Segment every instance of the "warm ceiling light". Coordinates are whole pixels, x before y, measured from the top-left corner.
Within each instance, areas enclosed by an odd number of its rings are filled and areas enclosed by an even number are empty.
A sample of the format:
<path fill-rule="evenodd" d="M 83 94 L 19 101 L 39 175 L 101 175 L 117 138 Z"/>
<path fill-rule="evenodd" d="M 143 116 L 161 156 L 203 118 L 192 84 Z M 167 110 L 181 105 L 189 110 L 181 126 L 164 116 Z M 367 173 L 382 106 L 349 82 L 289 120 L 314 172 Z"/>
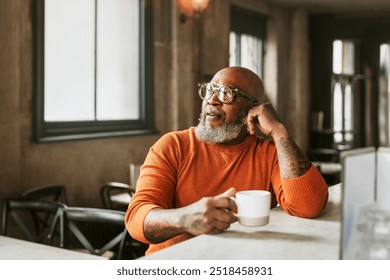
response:
<path fill-rule="evenodd" d="M 209 1 L 210 0 L 191 0 L 192 7 L 195 12 L 198 13 L 202 12 L 207 8 Z"/>
<path fill-rule="evenodd" d="M 182 12 L 180 15 L 180 20 L 183 24 L 188 18 L 196 17 L 199 17 L 200 14 L 205 11 L 209 3 L 209 0 L 181 0 L 178 2 L 180 7 L 182 8 Z M 192 7 L 192 12 L 191 10 Z"/>

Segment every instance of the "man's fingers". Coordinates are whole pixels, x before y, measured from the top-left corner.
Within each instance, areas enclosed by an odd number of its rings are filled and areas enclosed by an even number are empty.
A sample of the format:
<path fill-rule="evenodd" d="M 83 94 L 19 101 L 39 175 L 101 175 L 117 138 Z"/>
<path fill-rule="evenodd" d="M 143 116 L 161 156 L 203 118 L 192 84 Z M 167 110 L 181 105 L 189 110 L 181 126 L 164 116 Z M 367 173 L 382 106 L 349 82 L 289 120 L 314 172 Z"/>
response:
<path fill-rule="evenodd" d="M 218 211 L 219 212 L 215 214 L 215 227 L 216 227 L 221 230 L 225 230 L 230 227 L 230 224 L 236 222 L 238 219 L 233 213 L 229 211 L 225 211 L 221 209 L 220 209 L 216 211 Z"/>
<path fill-rule="evenodd" d="M 236 193 L 237 192 L 235 188 L 232 187 L 223 193 L 215 197 L 214 197 L 213 201 L 214 203 L 214 207 L 219 208 L 228 209 L 226 210 L 235 211 L 236 209 L 236 204 L 232 201 L 231 197 L 234 197 Z"/>
<path fill-rule="evenodd" d="M 226 209 L 232 211 L 233 211 L 236 209 L 236 205 L 235 205 L 234 201 L 232 201 L 231 197 L 214 197 L 213 201 L 214 205 L 213 206 L 218 209 Z"/>
<path fill-rule="evenodd" d="M 253 135 L 255 132 L 255 127 L 256 119 L 251 116 L 248 115 L 248 118 L 246 123 L 248 132 Z"/>

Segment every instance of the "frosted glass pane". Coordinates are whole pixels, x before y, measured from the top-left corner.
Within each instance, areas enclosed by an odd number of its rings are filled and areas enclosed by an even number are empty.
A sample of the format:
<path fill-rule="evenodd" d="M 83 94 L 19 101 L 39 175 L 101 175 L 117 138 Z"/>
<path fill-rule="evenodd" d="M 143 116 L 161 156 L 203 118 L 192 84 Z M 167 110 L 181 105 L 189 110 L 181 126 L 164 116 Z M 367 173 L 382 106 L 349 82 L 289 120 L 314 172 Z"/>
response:
<path fill-rule="evenodd" d="M 333 42 L 333 73 L 337 74 L 341 74 L 342 72 L 342 42 L 341 40 L 337 40 Z"/>
<path fill-rule="evenodd" d="M 261 68 L 262 60 L 261 62 L 262 56 L 261 54 L 262 50 L 261 45 L 261 40 L 254 36 L 244 34 L 242 35 L 241 36 L 241 66 L 245 67 L 251 70 L 257 74 L 261 77 Z"/>
<path fill-rule="evenodd" d="M 44 116 L 45 121 L 59 121 L 90 120 L 94 120 L 94 35 L 95 7 L 94 0 L 51 0 L 45 2 L 45 50 L 44 75 L 45 87 Z"/>
<path fill-rule="evenodd" d="M 381 44 L 380 47 L 380 66 L 381 72 L 389 73 L 390 71 L 390 45 L 388 44 Z"/>
<path fill-rule="evenodd" d="M 353 75 L 355 71 L 354 72 L 355 64 L 355 46 L 354 42 L 350 41 L 343 41 L 343 64 L 342 73 L 345 74 L 349 75 Z"/>
<path fill-rule="evenodd" d="M 98 0 L 97 46 L 97 120 L 104 120 L 131 119 L 139 119 L 140 115 L 139 104 L 140 104 L 139 95 L 140 88 L 139 63 L 139 1 L 129 0 Z"/>
<path fill-rule="evenodd" d="M 379 104 L 378 108 L 379 138 L 379 142 L 381 146 L 390 146 L 390 44 L 386 43 L 380 45 L 380 61 L 379 84 Z"/>
<path fill-rule="evenodd" d="M 237 36 L 235 32 L 230 32 L 229 37 L 229 66 L 236 66 L 238 65 L 237 56 L 238 49 L 237 40 Z"/>
<path fill-rule="evenodd" d="M 353 41 L 345 41 L 337 40 L 333 42 L 333 72 L 336 74 L 340 74 L 353 75 L 355 66 L 355 45 Z"/>
<path fill-rule="evenodd" d="M 341 131 L 343 126 L 342 125 L 343 118 L 342 113 L 343 100 L 342 95 L 342 91 L 340 83 L 336 83 L 335 86 L 333 94 L 333 130 L 336 131 Z"/>
<path fill-rule="evenodd" d="M 350 84 L 347 84 L 345 88 L 345 102 L 344 107 L 345 105 L 344 114 L 345 112 L 344 119 L 344 126 L 346 131 L 351 130 L 353 130 L 353 107 L 352 109 L 353 103 L 353 99 L 352 88 Z"/>

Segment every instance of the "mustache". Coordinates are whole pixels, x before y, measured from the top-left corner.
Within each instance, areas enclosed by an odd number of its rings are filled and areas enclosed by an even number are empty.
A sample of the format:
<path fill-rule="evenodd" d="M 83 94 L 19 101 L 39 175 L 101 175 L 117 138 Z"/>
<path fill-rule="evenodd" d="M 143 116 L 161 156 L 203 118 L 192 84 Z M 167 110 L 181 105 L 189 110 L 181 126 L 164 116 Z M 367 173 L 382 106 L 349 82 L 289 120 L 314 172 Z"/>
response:
<path fill-rule="evenodd" d="M 213 115 L 217 115 L 224 116 L 227 114 L 224 111 L 217 108 L 210 107 L 206 107 L 204 111 L 204 114 Z"/>
<path fill-rule="evenodd" d="M 211 107 L 207 107 L 201 112 L 200 116 L 199 121 L 205 120 L 206 116 L 209 115 L 213 115 L 217 116 L 221 118 L 225 118 L 226 117 L 226 113 L 224 111 L 217 108 Z"/>

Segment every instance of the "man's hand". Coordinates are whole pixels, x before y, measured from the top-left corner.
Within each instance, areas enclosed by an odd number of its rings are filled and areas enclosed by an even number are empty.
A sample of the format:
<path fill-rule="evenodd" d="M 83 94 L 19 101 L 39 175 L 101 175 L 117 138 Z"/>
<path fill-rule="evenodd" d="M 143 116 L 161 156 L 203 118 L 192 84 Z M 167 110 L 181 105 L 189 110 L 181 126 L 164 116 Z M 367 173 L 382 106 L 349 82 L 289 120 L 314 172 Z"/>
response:
<path fill-rule="evenodd" d="M 185 231 L 190 233 L 193 235 L 197 235 L 209 233 L 219 233 L 224 231 L 230 227 L 230 224 L 237 221 L 236 216 L 231 212 L 237 209 L 233 201 L 229 198 L 237 192 L 233 187 L 224 193 L 215 197 L 209 197 L 203 198 L 197 202 L 184 208 L 184 214 L 180 220 L 179 224 Z"/>
<path fill-rule="evenodd" d="M 264 134 L 271 137 L 276 141 L 282 138 L 288 138 L 289 136 L 286 128 L 280 121 L 274 108 L 270 103 L 266 102 L 266 103 L 261 104 L 250 109 L 248 113 L 247 120 L 247 124 L 248 130 L 251 135 L 255 134 L 255 127 L 257 126 L 260 131 Z"/>
<path fill-rule="evenodd" d="M 150 211 L 146 217 L 144 223 L 144 233 L 146 238 L 153 243 L 159 243 L 183 233 L 189 233 L 193 235 L 216 233 L 222 232 L 229 228 L 231 223 L 236 222 L 237 218 L 232 211 L 236 211 L 236 204 L 229 198 L 235 195 L 236 191 L 234 188 L 230 188 L 229 190 L 215 197 L 205 197 L 194 203 L 185 207 L 174 209 L 161 209 L 157 208 Z"/>

